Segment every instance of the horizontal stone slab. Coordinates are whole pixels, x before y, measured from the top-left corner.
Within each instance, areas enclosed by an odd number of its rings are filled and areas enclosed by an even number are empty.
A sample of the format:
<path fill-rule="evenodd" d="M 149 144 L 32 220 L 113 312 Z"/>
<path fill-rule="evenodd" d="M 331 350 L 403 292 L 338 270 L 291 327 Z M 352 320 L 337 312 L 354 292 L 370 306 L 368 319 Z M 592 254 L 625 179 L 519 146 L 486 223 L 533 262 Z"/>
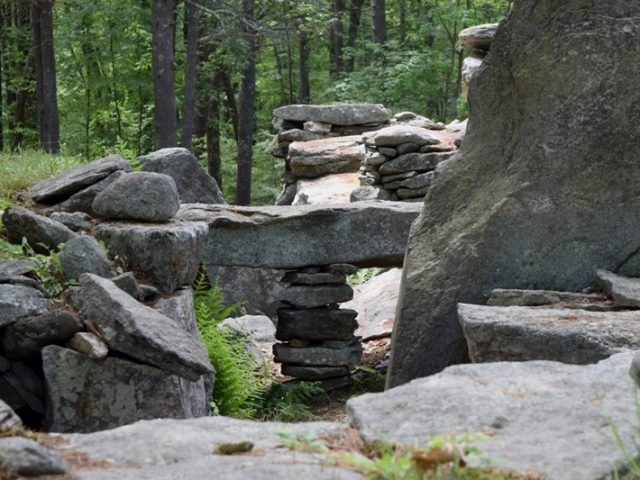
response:
<path fill-rule="evenodd" d="M 273 268 L 290 268 L 338 263 L 351 263 L 361 267 L 380 266 L 401 266 L 411 223 L 416 219 L 422 209 L 421 205 L 398 202 L 364 201 L 346 205 L 324 206 L 292 206 L 244 207 L 192 204 L 183 205 L 177 215 L 177 219 L 206 222 L 210 228 L 204 254 L 204 260 L 207 265 Z"/>
<path fill-rule="evenodd" d="M 273 345 L 274 361 L 278 363 L 283 363 L 307 366 L 336 367 L 340 366 L 347 367 L 354 367 L 359 363 L 362 353 L 362 347 L 360 343 L 356 343 L 350 346 L 341 349 L 337 349 L 324 347 L 312 347 L 296 348 L 282 343 Z"/>
<path fill-rule="evenodd" d="M 353 125 L 380 124 L 388 122 L 390 117 L 390 112 L 383 105 L 375 104 L 345 104 L 323 105 L 303 105 L 299 104 L 285 106 L 278 108 L 273 111 L 273 116 L 278 119 L 299 122 L 313 121 L 326 123 L 334 125 Z"/>
<path fill-rule="evenodd" d="M 353 289 L 348 285 L 344 284 L 342 285 L 293 285 L 283 290 L 279 296 L 279 300 L 298 307 L 311 308 L 321 307 L 325 305 L 345 302 L 353 299 Z"/>
<path fill-rule="evenodd" d="M 308 309 L 304 310 L 288 309 L 278 309 L 278 321 L 276 333 L 276 339 L 283 340 L 301 339 L 310 340 L 347 340 L 353 337 L 353 333 L 359 325 L 355 319 L 358 314 L 356 311 L 347 309 Z"/>

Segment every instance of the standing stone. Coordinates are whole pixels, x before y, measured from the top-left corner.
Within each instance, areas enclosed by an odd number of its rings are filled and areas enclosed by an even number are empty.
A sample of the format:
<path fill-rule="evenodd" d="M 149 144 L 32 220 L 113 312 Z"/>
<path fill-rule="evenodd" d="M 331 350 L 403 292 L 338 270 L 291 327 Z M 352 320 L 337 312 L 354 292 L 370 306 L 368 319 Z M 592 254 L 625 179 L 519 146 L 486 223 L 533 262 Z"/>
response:
<path fill-rule="evenodd" d="M 152 222 L 164 222 L 172 218 L 179 208 L 179 198 L 175 181 L 167 175 L 148 172 L 137 172 L 121 176 L 96 196 L 92 204 L 92 208 L 95 213 L 106 218 L 126 220 L 138 220 Z"/>
<path fill-rule="evenodd" d="M 19 207 L 13 207 L 4 211 L 2 217 L 2 221 L 8 240 L 12 243 L 17 244 L 21 244 L 24 237 L 36 253 L 48 254 L 50 250 L 56 249 L 59 245 L 76 236 L 74 232 L 61 223 L 44 216 L 35 213 L 27 209 Z"/>
<path fill-rule="evenodd" d="M 92 273 L 104 277 L 109 277 L 111 273 L 111 264 L 106 254 L 98 242 L 93 236 L 88 235 L 84 235 L 73 238 L 66 243 L 63 250 L 59 255 L 61 265 L 64 275 L 67 280 L 78 279 L 81 274 L 86 273 Z"/>
<path fill-rule="evenodd" d="M 139 157 L 139 161 L 143 164 L 143 172 L 154 172 L 167 175 L 174 179 L 179 195 L 181 203 L 197 203 L 220 204 L 225 203 L 222 193 L 215 180 L 204 169 L 193 154 L 185 148 L 165 148 Z"/>
<path fill-rule="evenodd" d="M 615 270 L 639 252 L 640 202 L 636 187 L 640 182 L 640 107 L 640 92 L 634 79 L 640 78 L 640 3 L 634 0 L 599 2 L 540 0 L 516 1 L 506 20 L 500 24 L 491 50 L 471 89 L 469 126 L 461 151 L 454 159 L 441 163 L 425 200 L 423 212 L 411 229 L 394 332 L 388 386 L 398 385 L 468 359 L 466 345 L 456 314 L 457 302 L 484 304 L 493 288 L 542 289 L 578 291 L 594 283 L 596 268 Z M 627 272 L 636 277 L 640 272 Z"/>

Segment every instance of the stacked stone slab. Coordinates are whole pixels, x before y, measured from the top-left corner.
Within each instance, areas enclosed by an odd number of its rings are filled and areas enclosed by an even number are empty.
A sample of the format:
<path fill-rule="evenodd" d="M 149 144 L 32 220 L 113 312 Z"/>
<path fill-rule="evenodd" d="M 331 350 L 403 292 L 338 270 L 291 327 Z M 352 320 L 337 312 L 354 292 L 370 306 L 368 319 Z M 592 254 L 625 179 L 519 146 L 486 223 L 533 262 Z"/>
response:
<path fill-rule="evenodd" d="M 463 86 L 463 93 L 466 99 L 468 97 L 470 85 L 473 79 L 489 51 L 495 35 L 498 25 L 496 22 L 495 24 L 484 24 L 470 27 L 463 30 L 459 33 L 459 41 L 460 45 L 470 50 L 470 55 L 464 59 L 462 66 L 461 74 Z"/>
<path fill-rule="evenodd" d="M 405 113 L 399 114 L 404 121 L 374 132 L 368 132 L 363 135 L 366 151 L 365 157 L 360 170 L 360 180 L 361 188 L 353 192 L 351 200 L 356 201 L 372 199 L 399 201 L 422 201 L 434 177 L 434 171 L 438 164 L 450 158 L 457 149 L 466 124 L 457 123 L 446 126 L 434 123 L 414 114 Z"/>
<path fill-rule="evenodd" d="M 346 276 L 355 272 L 357 268 L 351 265 L 336 264 L 320 267 L 306 267 L 286 272 L 282 281 L 288 285 L 281 293 L 281 301 L 288 306 L 278 310 L 278 323 L 275 337 L 282 342 L 275 344 L 273 350 L 276 363 L 282 363 L 282 374 L 306 381 L 320 381 L 327 390 L 351 385 L 351 371 L 359 362 L 362 352 L 361 340 L 353 335 L 359 324 L 356 320 L 357 312 L 339 308 L 339 304 L 353 299 L 353 290 L 346 282 Z"/>

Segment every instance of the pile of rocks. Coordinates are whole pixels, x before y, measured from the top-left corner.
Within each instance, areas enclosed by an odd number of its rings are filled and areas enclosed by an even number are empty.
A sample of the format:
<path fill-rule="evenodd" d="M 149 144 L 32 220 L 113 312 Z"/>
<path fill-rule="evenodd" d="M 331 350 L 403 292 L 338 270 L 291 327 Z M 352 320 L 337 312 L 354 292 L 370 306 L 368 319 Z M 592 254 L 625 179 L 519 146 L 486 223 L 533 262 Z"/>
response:
<path fill-rule="evenodd" d="M 461 75 L 463 86 L 463 93 L 466 99 L 468 97 L 470 85 L 475 75 L 489 51 L 499 24 L 495 23 L 493 24 L 484 24 L 470 27 L 461 31 L 459 35 L 459 42 L 461 46 L 471 50 L 471 54 L 463 60 Z"/>
<path fill-rule="evenodd" d="M 96 220 L 87 221 L 81 226 L 67 223 L 83 233 L 75 232 L 59 221 L 23 208 L 9 208 L 1 215 L 8 240 L 18 244 L 25 240 L 39 252 L 62 248 L 58 255 L 62 276 L 50 285 L 39 283 L 40 273 L 49 267 L 32 260 L 0 261 L 0 396 L 32 426 L 50 431 L 96 431 L 142 419 L 163 417 L 186 418 L 207 415 L 214 374 L 206 349 L 198 339 L 191 288 L 180 288 L 194 283 L 208 230 L 207 224 L 172 220 L 179 207 L 179 193 L 172 176 L 150 172 L 130 173 L 126 163 L 118 157 L 110 157 L 76 168 L 35 185 L 32 190 L 34 200 L 51 202 L 49 213 L 68 207 L 72 216 L 78 214 L 71 205 L 84 205 L 91 214 L 107 220 L 96 226 Z M 116 275 L 116 269 L 93 234 L 105 242 L 111 255 L 135 271 Z M 153 284 L 139 284 L 136 276 Z M 58 290 L 72 284 L 59 296 Z"/>
<path fill-rule="evenodd" d="M 448 159 L 454 154 L 461 142 L 466 128 L 466 123 L 455 123 L 445 126 L 431 122 L 427 119 L 408 112 L 396 116 L 399 122 L 395 125 L 372 132 L 365 133 L 363 137 L 366 148 L 366 153 L 360 172 L 360 181 L 361 187 L 352 193 L 351 200 L 356 201 L 376 199 L 398 201 L 422 201 L 434 176 L 434 170 L 439 163 Z"/>
<path fill-rule="evenodd" d="M 353 335 L 358 326 L 356 319 L 357 311 L 340 309 L 338 304 L 353 299 L 353 290 L 346 282 L 346 275 L 355 273 L 358 269 L 350 265 L 336 264 L 322 267 L 307 267 L 287 272 L 281 280 L 290 285 L 281 292 L 280 298 L 288 307 L 279 309 L 276 333 L 276 338 L 284 343 L 275 344 L 273 350 L 276 363 L 282 363 L 282 374 L 308 381 L 320 381 L 325 388 L 334 389 L 351 385 L 351 371 L 359 362 L 362 352 L 361 340 Z"/>

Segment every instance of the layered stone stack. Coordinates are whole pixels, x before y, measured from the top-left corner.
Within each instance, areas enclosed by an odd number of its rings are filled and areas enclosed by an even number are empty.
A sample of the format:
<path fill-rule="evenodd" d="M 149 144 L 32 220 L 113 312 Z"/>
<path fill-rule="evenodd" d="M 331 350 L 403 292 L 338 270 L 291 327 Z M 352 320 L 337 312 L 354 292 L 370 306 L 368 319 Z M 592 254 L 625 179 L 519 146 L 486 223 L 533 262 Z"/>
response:
<path fill-rule="evenodd" d="M 451 157 L 457 149 L 466 128 L 466 123 L 457 123 L 446 126 L 435 124 L 414 114 L 404 113 L 400 117 L 409 121 L 414 120 L 413 124 L 409 123 L 401 123 L 372 132 L 365 133 L 363 137 L 366 148 L 366 154 L 360 172 L 360 188 L 352 193 L 351 201 L 371 200 L 376 199 L 398 201 L 422 201 L 433 179 L 436 166 Z"/>
<path fill-rule="evenodd" d="M 497 23 L 494 24 L 484 24 L 470 27 L 461 31 L 459 35 L 459 42 L 461 46 L 470 50 L 470 55 L 463 60 L 461 75 L 463 86 L 463 93 L 466 99 L 468 97 L 470 85 L 475 75 L 489 51 L 495 35 L 498 25 Z"/>
<path fill-rule="evenodd" d="M 282 363 L 282 374 L 306 381 L 320 381 L 325 388 L 334 389 L 351 385 L 351 370 L 359 363 L 362 352 L 361 340 L 353 335 L 358 326 L 356 319 L 357 312 L 339 308 L 339 304 L 353 299 L 353 290 L 346 282 L 346 275 L 355 273 L 358 269 L 350 265 L 337 264 L 321 267 L 307 267 L 288 271 L 281 280 L 289 285 L 281 293 L 281 300 L 288 306 L 278 310 L 278 319 L 276 338 L 284 343 L 274 345 L 275 362 Z"/>
<path fill-rule="evenodd" d="M 307 185 L 303 185 L 326 175 L 356 173 L 364 157 L 364 148 L 362 144 L 361 134 L 388 125 L 390 118 L 390 112 L 382 105 L 364 104 L 344 104 L 342 105 L 291 105 L 278 108 L 273 113 L 273 125 L 278 133 L 267 149 L 267 153 L 279 158 L 285 158 L 284 188 L 277 202 L 278 205 L 302 204 L 308 203 L 308 197 L 296 196 Z M 349 179 L 342 179 L 348 189 Z M 345 196 L 348 202 L 348 192 Z"/>

